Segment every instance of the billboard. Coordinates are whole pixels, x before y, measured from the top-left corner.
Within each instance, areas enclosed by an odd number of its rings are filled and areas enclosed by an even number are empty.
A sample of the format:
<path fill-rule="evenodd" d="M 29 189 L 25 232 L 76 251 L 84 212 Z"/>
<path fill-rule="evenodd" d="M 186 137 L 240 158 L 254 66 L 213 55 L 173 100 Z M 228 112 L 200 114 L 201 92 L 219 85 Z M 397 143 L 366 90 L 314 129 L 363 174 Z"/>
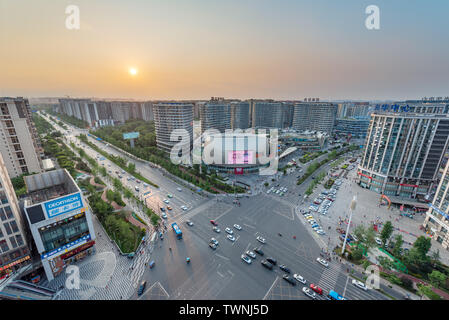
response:
<path fill-rule="evenodd" d="M 44 203 L 44 205 L 48 218 L 51 218 L 83 207 L 83 205 L 80 193 L 76 193 L 65 197 L 60 198 Z"/>
<path fill-rule="evenodd" d="M 228 155 L 227 164 L 252 164 L 253 162 L 253 152 L 251 151 L 228 151 Z"/>
<path fill-rule="evenodd" d="M 129 133 L 123 133 L 123 139 L 127 140 L 132 139 L 137 139 L 139 136 L 140 135 L 139 132 L 131 132 Z"/>

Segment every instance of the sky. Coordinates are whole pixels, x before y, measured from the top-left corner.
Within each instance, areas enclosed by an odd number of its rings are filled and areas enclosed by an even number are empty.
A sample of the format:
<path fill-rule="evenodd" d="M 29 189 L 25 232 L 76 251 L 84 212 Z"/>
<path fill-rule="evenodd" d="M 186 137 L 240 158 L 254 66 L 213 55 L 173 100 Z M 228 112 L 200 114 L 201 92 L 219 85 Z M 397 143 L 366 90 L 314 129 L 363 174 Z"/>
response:
<path fill-rule="evenodd" d="M 307 97 L 318 97 L 324 100 L 354 99 L 358 100 L 411 99 L 427 96 L 449 96 L 449 0 L 220 0 L 0 0 L 0 96 L 48 97 L 58 96 L 145 99 L 207 99 L 214 97 L 240 98 L 303 99 Z M 67 5 L 77 5 L 80 10 L 80 30 L 68 30 L 65 25 L 67 16 L 65 12 Z M 376 4 L 380 10 L 380 30 L 367 30 L 365 7 Z M 138 71 L 136 75 L 129 74 L 131 67 Z"/>

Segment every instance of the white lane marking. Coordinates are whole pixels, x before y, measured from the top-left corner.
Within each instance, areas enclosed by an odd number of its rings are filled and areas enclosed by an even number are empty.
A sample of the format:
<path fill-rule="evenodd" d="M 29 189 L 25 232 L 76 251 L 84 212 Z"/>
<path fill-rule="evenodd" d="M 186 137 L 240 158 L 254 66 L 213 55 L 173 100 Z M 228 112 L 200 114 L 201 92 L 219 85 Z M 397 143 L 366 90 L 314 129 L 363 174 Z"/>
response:
<path fill-rule="evenodd" d="M 265 295 L 262 300 L 266 300 L 267 297 L 269 293 L 270 293 L 274 286 L 277 282 L 279 278 L 277 275 L 276 278 L 271 286 L 268 290 L 266 294 Z"/>
<path fill-rule="evenodd" d="M 349 279 L 349 276 L 347 276 L 347 280 L 345 285 L 343 293 L 343 297 L 345 297 L 346 290 Z"/>
<path fill-rule="evenodd" d="M 215 255 L 219 257 L 229 261 L 230 259 L 230 258 L 223 256 L 217 253 Z"/>
<path fill-rule="evenodd" d="M 248 227 L 251 228 L 256 229 L 256 227 L 254 226 L 249 225 L 244 223 L 243 225 Z"/>

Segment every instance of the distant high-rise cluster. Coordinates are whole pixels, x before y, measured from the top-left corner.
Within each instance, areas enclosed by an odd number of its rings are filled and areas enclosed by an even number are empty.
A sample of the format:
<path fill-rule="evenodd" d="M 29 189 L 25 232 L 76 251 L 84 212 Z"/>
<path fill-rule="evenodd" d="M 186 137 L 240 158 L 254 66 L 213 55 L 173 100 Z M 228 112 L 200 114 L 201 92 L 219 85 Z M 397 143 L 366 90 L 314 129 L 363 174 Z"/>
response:
<path fill-rule="evenodd" d="M 75 99 L 69 98 L 67 99 L 59 99 L 59 105 L 54 106 L 54 111 L 60 113 L 68 115 L 84 121 L 91 127 L 99 127 L 117 124 L 122 124 L 131 119 L 141 119 L 146 121 L 153 120 L 152 102 L 146 101 L 103 100 L 83 99 Z"/>

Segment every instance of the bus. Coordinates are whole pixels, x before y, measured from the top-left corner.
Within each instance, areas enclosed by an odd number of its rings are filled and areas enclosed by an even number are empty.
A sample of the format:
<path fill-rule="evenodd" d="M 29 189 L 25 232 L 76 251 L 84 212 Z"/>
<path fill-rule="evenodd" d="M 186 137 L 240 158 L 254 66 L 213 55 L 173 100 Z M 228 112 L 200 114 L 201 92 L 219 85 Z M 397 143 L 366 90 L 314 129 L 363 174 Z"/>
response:
<path fill-rule="evenodd" d="M 182 239 L 182 232 L 181 230 L 175 222 L 174 224 L 173 222 L 172 227 L 178 239 Z"/>
<path fill-rule="evenodd" d="M 346 300 L 345 298 L 336 292 L 332 290 L 331 290 L 328 295 L 327 297 L 331 300 Z"/>

